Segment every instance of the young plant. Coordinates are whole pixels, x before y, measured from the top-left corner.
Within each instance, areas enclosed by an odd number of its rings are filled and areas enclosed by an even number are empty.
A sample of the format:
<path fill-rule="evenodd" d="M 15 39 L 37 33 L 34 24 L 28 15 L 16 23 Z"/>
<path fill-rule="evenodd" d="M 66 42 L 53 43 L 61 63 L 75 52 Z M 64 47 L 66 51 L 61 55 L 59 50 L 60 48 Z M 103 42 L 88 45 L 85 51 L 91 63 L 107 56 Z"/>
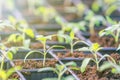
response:
<path fill-rule="evenodd" d="M 86 31 L 85 26 L 85 22 L 84 21 L 76 22 L 65 22 L 61 17 L 57 16 L 58 17 L 55 17 L 56 22 L 60 25 L 61 25 L 61 29 L 60 32 L 64 32 L 62 33 L 73 31 L 71 30 L 75 31 L 77 28 L 77 30 Z"/>
<path fill-rule="evenodd" d="M 7 43 L 12 42 L 12 41 L 15 42 L 22 42 L 23 46 L 23 47 L 28 49 L 30 44 L 31 39 L 35 38 L 34 33 L 32 29 L 28 27 L 28 25 L 25 20 L 23 20 L 17 21 L 13 16 L 9 16 L 9 18 L 8 18 L 10 22 L 13 26 L 13 30 L 14 28 L 17 32 L 18 30 L 18 33 L 12 34 L 9 36 Z M 28 39 L 28 37 L 29 37 L 29 38 Z"/>
<path fill-rule="evenodd" d="M 42 43 L 43 47 L 43 52 L 39 51 L 31 51 L 25 56 L 24 63 L 26 59 L 30 54 L 37 52 L 40 53 L 44 56 L 43 62 L 43 66 L 45 66 L 45 62 L 47 54 L 52 48 L 58 47 L 65 48 L 62 46 L 54 45 L 50 47 L 47 49 L 47 45 L 46 44 L 47 40 L 51 40 L 53 35 L 46 36 L 40 35 L 35 38 Z"/>
<path fill-rule="evenodd" d="M 0 49 L 1 52 L 0 59 L 1 57 L 0 64 L 0 80 L 8 80 L 11 75 L 17 70 L 21 70 L 21 67 L 20 66 L 16 66 L 11 68 L 7 70 L 4 69 L 4 62 L 5 64 L 6 60 L 11 61 L 13 60 L 13 54 L 14 54 L 18 51 L 16 50 L 18 49 L 14 48 L 13 47 L 6 51 L 5 49 L 7 48 L 4 46 L 0 46 L 1 51 Z"/>
<path fill-rule="evenodd" d="M 111 67 L 111 72 L 114 73 L 120 73 L 120 64 L 116 64 L 110 61 L 107 61 L 103 63 L 104 64 L 100 66 L 100 71 L 102 72 L 106 70 L 106 69 L 110 69 Z"/>
<path fill-rule="evenodd" d="M 98 43 L 94 43 L 91 45 L 87 45 L 90 47 L 85 47 L 78 49 L 81 51 L 82 50 L 86 50 L 90 51 L 93 55 L 95 57 L 88 59 L 87 58 L 87 62 L 88 64 L 89 60 L 91 60 L 95 62 L 98 72 L 99 70 L 99 65 L 102 60 L 106 57 L 110 58 L 112 61 L 112 62 L 116 64 L 115 60 L 110 56 L 111 55 L 106 54 L 99 58 L 97 55 L 97 52 L 101 49 L 103 48 L 101 47 L 100 46 Z M 86 67 L 85 65 L 84 67 Z M 84 63 L 83 62 L 83 64 L 84 64 Z"/>
<path fill-rule="evenodd" d="M 74 48 L 74 47 L 77 43 L 81 42 L 83 41 L 81 41 L 77 38 L 75 36 L 74 32 L 72 30 L 69 35 L 65 34 L 60 34 L 57 36 L 61 38 L 62 36 L 65 40 L 67 44 L 68 42 L 70 45 L 70 50 L 71 54 L 73 54 Z"/>
<path fill-rule="evenodd" d="M 17 70 L 21 70 L 21 67 L 17 66 L 13 68 L 11 68 L 7 70 L 0 69 L 0 80 L 9 80 L 9 77 Z M 11 80 L 17 80 L 19 79 L 14 79 L 14 78 Z"/>
<path fill-rule="evenodd" d="M 106 21 L 103 16 L 99 15 L 95 15 L 92 11 L 88 11 L 90 12 L 86 15 L 88 16 L 85 16 L 85 20 L 90 22 L 88 24 L 88 25 L 90 32 L 91 35 L 94 35 L 95 33 L 95 29 L 94 28 L 96 27 L 94 26 L 99 27 L 100 27 L 101 22 L 103 25 L 106 24 Z M 96 25 L 97 25 L 98 26 L 96 26 Z"/>
<path fill-rule="evenodd" d="M 55 72 L 58 76 L 58 78 L 53 78 L 51 79 L 54 80 L 68 80 L 64 78 L 63 75 L 63 73 L 64 75 L 67 70 L 67 68 L 65 68 L 66 66 L 69 67 L 67 66 L 76 67 L 77 66 L 75 62 L 68 62 L 68 63 L 61 65 L 57 64 L 56 63 L 55 68 L 51 67 L 42 68 L 38 70 L 38 72 L 47 71 L 51 71 Z M 51 78 L 47 78 L 49 79 L 44 79 L 46 80 L 50 80 Z M 73 76 L 72 78 L 71 76 L 72 79 L 70 80 L 74 80 Z"/>
<path fill-rule="evenodd" d="M 114 38 L 116 43 L 118 43 L 120 34 L 120 23 L 118 24 L 116 24 L 109 27 L 100 31 L 99 34 L 100 38 L 101 36 L 110 35 Z"/>
<path fill-rule="evenodd" d="M 51 7 L 39 6 L 41 7 L 39 7 L 35 10 L 35 14 L 38 15 L 42 15 L 41 18 L 42 16 L 43 20 L 47 22 L 52 19 L 57 15 L 55 9 Z"/>

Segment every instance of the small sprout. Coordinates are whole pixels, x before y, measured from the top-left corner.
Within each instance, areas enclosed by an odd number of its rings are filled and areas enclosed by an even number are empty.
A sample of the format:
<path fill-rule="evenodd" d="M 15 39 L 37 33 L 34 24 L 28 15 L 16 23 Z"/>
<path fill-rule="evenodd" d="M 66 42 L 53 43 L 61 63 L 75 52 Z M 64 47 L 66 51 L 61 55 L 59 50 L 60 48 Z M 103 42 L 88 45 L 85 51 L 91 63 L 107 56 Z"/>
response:
<path fill-rule="evenodd" d="M 71 31 L 69 35 L 64 34 L 60 35 L 58 35 L 59 38 L 59 36 L 64 38 L 67 44 L 68 42 L 70 45 L 70 51 L 72 55 L 73 53 L 74 46 L 78 43 L 83 41 L 79 41 L 79 39 L 75 37 L 75 35 L 73 31 Z M 74 41 L 75 40 L 77 41 Z"/>
<path fill-rule="evenodd" d="M 95 28 L 94 30 L 95 26 L 96 24 L 97 26 L 95 27 L 101 27 L 99 26 L 102 22 L 102 24 L 106 24 L 106 21 L 103 16 L 97 15 L 95 15 L 91 10 L 85 18 L 85 20 L 89 21 L 88 25 L 90 32 L 91 35 L 94 35 L 95 33 Z"/>
<path fill-rule="evenodd" d="M 91 60 L 95 62 L 97 67 L 98 72 L 99 70 L 99 65 L 102 60 L 106 57 L 110 58 L 112 61 L 112 62 L 116 64 L 115 60 L 109 55 L 107 54 L 104 55 L 100 58 L 98 58 L 97 53 L 100 49 L 102 49 L 102 47 L 99 47 L 101 46 L 97 43 L 93 43 L 92 45 L 87 45 L 90 47 L 83 47 L 83 48 L 88 50 L 89 51 L 93 54 L 94 58 L 88 59 L 87 61 L 88 63 L 90 59 Z M 79 51 L 80 49 L 80 51 L 84 49 L 80 48 Z"/>
<path fill-rule="evenodd" d="M 20 70 L 23 69 L 19 66 L 15 66 L 14 68 L 11 68 L 6 71 L 7 70 L 0 69 L 0 80 L 9 80 L 9 78 L 16 70 Z"/>
<path fill-rule="evenodd" d="M 47 58 L 47 53 L 53 48 L 57 47 L 64 48 L 64 46 L 54 45 L 50 47 L 47 49 L 46 46 L 47 48 L 46 44 L 47 40 L 51 40 L 53 35 L 46 36 L 40 35 L 39 36 L 38 35 L 36 39 L 42 43 L 43 47 L 43 52 L 35 50 L 36 51 L 32 51 L 28 52 L 24 59 L 24 63 L 25 61 L 29 55 L 34 53 L 37 52 L 43 55 L 44 56 L 43 65 L 44 66 L 45 66 L 46 56 Z"/>
<path fill-rule="evenodd" d="M 47 71 L 54 71 L 58 76 L 57 80 L 64 80 L 63 77 L 63 75 L 67 70 L 66 66 L 76 67 L 78 65 L 74 62 L 69 62 L 67 63 L 62 65 L 56 64 L 55 68 L 49 67 L 39 69 L 38 72 Z M 67 76 L 66 78 L 68 78 Z M 73 78 L 72 80 L 74 80 Z M 45 80 L 46 80 L 46 79 L 45 78 Z M 48 79 L 47 78 L 47 80 L 48 80 Z"/>
<path fill-rule="evenodd" d="M 41 6 L 37 8 L 35 14 L 37 15 L 41 14 L 39 15 L 42 15 L 43 20 L 48 22 L 50 20 L 54 18 L 55 18 L 55 17 L 57 14 L 54 8 L 51 7 L 47 7 Z"/>
<path fill-rule="evenodd" d="M 110 61 L 108 61 L 104 62 L 100 67 L 100 70 L 98 71 L 102 72 L 106 70 L 106 69 L 110 69 L 111 67 L 111 72 L 114 73 L 120 73 L 120 65 L 117 64 Z"/>
<path fill-rule="evenodd" d="M 102 37 L 100 36 L 110 35 L 114 38 L 116 43 L 118 43 L 120 34 L 120 22 L 119 24 L 113 25 L 107 28 L 102 30 L 99 32 L 99 36 Z"/>

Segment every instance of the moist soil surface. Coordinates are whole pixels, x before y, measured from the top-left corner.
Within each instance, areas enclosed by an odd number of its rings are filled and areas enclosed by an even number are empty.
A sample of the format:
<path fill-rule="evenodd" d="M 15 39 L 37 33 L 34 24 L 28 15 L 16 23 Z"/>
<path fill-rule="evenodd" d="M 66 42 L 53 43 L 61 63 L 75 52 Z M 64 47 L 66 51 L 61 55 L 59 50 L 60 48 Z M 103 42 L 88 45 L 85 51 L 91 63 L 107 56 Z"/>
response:
<path fill-rule="evenodd" d="M 92 35 L 92 37 L 91 35 L 89 39 L 94 43 L 96 43 L 96 42 L 100 44 L 102 47 L 118 47 L 118 46 L 120 43 L 120 38 L 119 41 L 116 43 L 114 38 L 110 36 L 106 36 L 100 37 L 97 35 Z"/>
<path fill-rule="evenodd" d="M 88 65 L 86 71 L 83 73 L 79 72 L 81 71 L 75 71 L 74 69 L 74 71 L 78 77 L 82 80 L 119 80 L 120 78 L 120 74 L 115 74 L 111 73 L 111 70 L 110 69 L 106 70 L 103 72 L 99 72 L 96 70 L 96 66 L 94 65 L 90 66 L 92 65 Z M 18 66 L 22 66 L 24 70 L 25 69 L 36 69 L 36 68 L 38 69 L 43 67 L 43 62 L 40 60 L 26 60 L 25 64 L 24 61 L 18 60 L 17 60 L 13 62 L 16 64 L 14 65 Z M 72 57 L 73 58 L 90 58 L 94 56 L 91 54 L 85 54 L 82 52 L 73 52 L 75 53 L 71 55 L 71 53 L 69 52 L 65 53 L 67 54 L 59 53 L 56 55 L 60 58 Z M 55 67 L 55 64 L 58 63 L 57 60 L 52 59 L 50 60 L 46 60 L 46 63 L 44 67 Z M 112 56 L 114 58 L 117 63 L 119 63 L 120 59 L 120 54 L 114 53 L 109 56 Z M 19 78 L 19 77 L 16 73 L 11 76 L 13 78 Z M 28 72 L 27 72 L 23 72 L 24 75 L 28 74 L 27 75 L 31 74 Z"/>

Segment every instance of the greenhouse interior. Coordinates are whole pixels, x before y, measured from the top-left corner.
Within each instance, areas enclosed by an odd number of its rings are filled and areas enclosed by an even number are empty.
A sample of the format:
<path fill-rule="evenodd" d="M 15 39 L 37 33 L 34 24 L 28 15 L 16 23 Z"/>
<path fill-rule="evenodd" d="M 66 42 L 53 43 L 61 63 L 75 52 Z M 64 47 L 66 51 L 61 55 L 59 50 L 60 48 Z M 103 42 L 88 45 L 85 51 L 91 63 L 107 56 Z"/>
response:
<path fill-rule="evenodd" d="M 0 80 L 120 80 L 120 0 L 0 0 Z"/>

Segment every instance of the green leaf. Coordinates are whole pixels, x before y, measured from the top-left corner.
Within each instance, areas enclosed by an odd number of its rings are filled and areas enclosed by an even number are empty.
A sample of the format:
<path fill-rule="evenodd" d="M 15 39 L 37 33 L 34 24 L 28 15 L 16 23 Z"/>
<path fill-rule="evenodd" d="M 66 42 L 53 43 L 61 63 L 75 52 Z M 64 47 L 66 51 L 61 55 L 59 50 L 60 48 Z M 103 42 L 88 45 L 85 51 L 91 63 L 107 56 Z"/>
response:
<path fill-rule="evenodd" d="M 64 70 L 65 66 L 63 65 L 56 64 L 56 69 L 60 72 Z"/>
<path fill-rule="evenodd" d="M 11 77 L 9 76 L 13 74 L 11 73 L 13 73 L 17 70 L 19 70 L 23 69 L 19 66 L 16 66 L 13 68 L 8 69 L 7 74 L 6 72 L 7 77 Z"/>
<path fill-rule="evenodd" d="M 63 24 L 62 18 L 58 16 L 57 17 L 56 15 L 55 20 L 58 24 Z"/>
<path fill-rule="evenodd" d="M 71 75 L 68 76 L 63 79 L 64 80 L 75 80 L 75 78 Z"/>
<path fill-rule="evenodd" d="M 8 16 L 9 21 L 13 24 L 17 23 L 16 22 L 16 19 L 12 16 Z"/>
<path fill-rule="evenodd" d="M 109 62 L 105 62 L 100 66 L 99 71 L 101 71 L 101 72 L 114 66 Z"/>
<path fill-rule="evenodd" d="M 4 70 L 0 70 L 0 79 L 5 80 L 7 80 L 6 72 Z"/>
<path fill-rule="evenodd" d="M 105 14 L 106 12 L 106 15 L 110 16 L 112 13 L 113 12 L 117 9 L 117 5 L 111 5 L 113 6 L 108 6 L 110 7 L 106 10 Z"/>
<path fill-rule="evenodd" d="M 61 31 L 58 31 L 57 35 L 58 39 L 58 41 L 62 43 L 63 41 L 64 43 L 64 37 L 60 36 L 63 35 L 64 35 L 64 31 L 63 30 L 59 30 Z"/>
<path fill-rule="evenodd" d="M 7 56 L 11 61 L 13 59 L 13 55 L 11 51 L 9 51 L 7 52 Z"/>
<path fill-rule="evenodd" d="M 71 66 L 76 67 L 78 65 L 76 63 L 72 61 L 73 62 L 69 62 L 64 65 L 68 66 Z"/>
<path fill-rule="evenodd" d="M 49 71 L 53 71 L 58 74 L 58 73 L 55 68 L 49 67 L 45 67 L 47 68 L 42 68 L 38 70 L 38 72 Z"/>
<path fill-rule="evenodd" d="M 32 29 L 28 28 L 29 29 L 25 29 L 25 32 L 29 37 L 34 38 L 34 33 Z"/>
<path fill-rule="evenodd" d="M 73 31 L 71 31 L 70 34 L 71 39 L 74 39 L 74 35 L 75 35 Z"/>
<path fill-rule="evenodd" d="M 100 7 L 98 3 L 95 1 L 94 1 L 92 5 L 92 10 L 96 12 L 99 11 Z"/>
<path fill-rule="evenodd" d="M 83 73 L 86 69 L 87 66 L 91 59 L 92 58 L 85 58 L 82 62 L 82 64 L 80 68 L 81 72 Z"/>
<path fill-rule="evenodd" d="M 106 16 L 107 21 L 111 24 L 117 24 L 117 22 L 113 20 L 111 20 L 113 19 L 108 16 Z"/>

